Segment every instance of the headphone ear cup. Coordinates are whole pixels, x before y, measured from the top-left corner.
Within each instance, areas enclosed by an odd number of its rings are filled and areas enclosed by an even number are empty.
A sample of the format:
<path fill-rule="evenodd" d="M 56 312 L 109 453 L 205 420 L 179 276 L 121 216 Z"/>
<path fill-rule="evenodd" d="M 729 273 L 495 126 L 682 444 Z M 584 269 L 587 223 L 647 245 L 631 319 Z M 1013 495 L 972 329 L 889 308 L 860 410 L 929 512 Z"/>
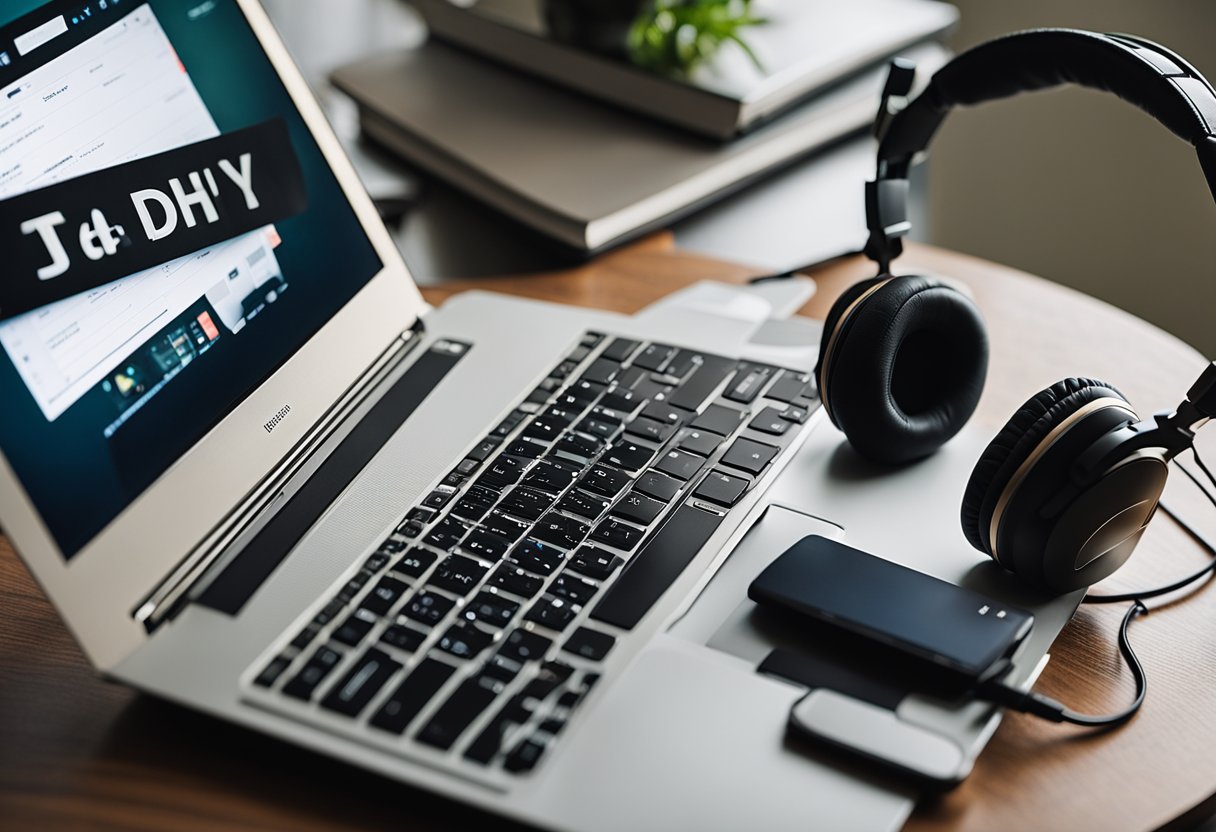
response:
<path fill-rule="evenodd" d="M 1079 456 L 1102 436 L 1138 418 L 1124 397 L 1111 385 L 1093 379 L 1073 378 L 1064 380 L 1036 394 L 1017 411 L 980 456 L 965 491 L 961 510 L 962 530 L 974 547 L 992 556 L 1003 567 L 1029 583 L 1052 592 L 1065 592 L 1091 584 L 1114 572 L 1129 557 L 1155 508 L 1165 481 L 1166 467 L 1162 457 L 1135 454 L 1089 482 L 1073 483 L 1070 472 Z M 1051 502 L 1063 497 L 1059 505 L 1046 512 Z"/>
<path fill-rule="evenodd" d="M 927 456 L 955 435 L 972 415 L 982 392 L 988 364 L 988 342 L 982 318 L 970 298 L 947 284 L 927 277 L 882 278 L 856 286 L 834 306 L 825 329 L 820 364 L 821 392 L 829 415 L 859 453 L 879 463 L 901 464 Z"/>

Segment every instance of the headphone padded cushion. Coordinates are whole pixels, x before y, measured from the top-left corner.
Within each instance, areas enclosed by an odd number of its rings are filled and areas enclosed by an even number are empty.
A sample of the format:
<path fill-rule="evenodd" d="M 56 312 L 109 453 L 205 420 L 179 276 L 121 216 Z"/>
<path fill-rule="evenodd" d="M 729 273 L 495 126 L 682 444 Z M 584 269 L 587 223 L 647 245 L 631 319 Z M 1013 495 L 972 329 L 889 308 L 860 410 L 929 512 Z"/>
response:
<path fill-rule="evenodd" d="M 1021 406 L 987 446 L 975 465 L 964 492 L 960 513 L 962 531 L 973 548 L 991 555 L 989 528 L 994 508 L 1009 481 L 1047 435 L 1057 426 L 1087 403 L 1103 397 L 1111 397 L 1126 400 L 1116 388 L 1104 382 L 1087 378 L 1067 378 L 1037 393 Z"/>
<path fill-rule="evenodd" d="M 824 394 L 830 416 L 860 454 L 882 464 L 903 464 L 929 455 L 956 434 L 974 411 L 985 382 L 988 356 L 987 339 L 982 318 L 969 297 L 943 281 L 921 276 L 906 276 L 889 279 L 853 310 L 840 326 L 828 365 L 823 368 Z M 859 284 L 856 297 L 870 287 Z"/>

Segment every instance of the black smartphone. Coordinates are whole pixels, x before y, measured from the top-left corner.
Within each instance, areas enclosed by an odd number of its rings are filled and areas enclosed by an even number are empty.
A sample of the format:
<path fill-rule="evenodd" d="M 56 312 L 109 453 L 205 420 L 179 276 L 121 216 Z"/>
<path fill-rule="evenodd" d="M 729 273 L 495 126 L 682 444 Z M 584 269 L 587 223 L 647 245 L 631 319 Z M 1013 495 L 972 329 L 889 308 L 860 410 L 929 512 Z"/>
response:
<path fill-rule="evenodd" d="M 1030 613 L 821 536 L 815 535 L 803 538 L 769 565 L 749 586 L 748 595 L 756 604 L 813 619 L 943 667 L 974 681 L 982 678 L 1001 660 L 1009 657 L 1030 631 L 1034 620 Z"/>

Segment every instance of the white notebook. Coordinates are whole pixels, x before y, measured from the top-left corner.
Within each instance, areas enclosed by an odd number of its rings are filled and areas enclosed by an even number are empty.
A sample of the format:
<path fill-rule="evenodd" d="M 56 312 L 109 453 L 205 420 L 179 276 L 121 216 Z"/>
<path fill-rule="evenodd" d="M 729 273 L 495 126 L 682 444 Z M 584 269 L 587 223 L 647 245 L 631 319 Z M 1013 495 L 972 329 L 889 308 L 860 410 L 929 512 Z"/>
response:
<path fill-rule="evenodd" d="M 596 252 L 666 224 L 696 208 L 873 123 L 886 73 L 885 64 L 818 96 L 775 121 L 729 144 L 710 141 L 530 78 L 432 40 L 417 48 L 363 60 L 335 71 L 333 82 L 358 102 L 364 131 L 373 139 L 502 212 L 580 251 Z M 943 47 L 928 43 L 902 53 L 919 66 L 918 80 L 922 83 L 948 58 Z"/>

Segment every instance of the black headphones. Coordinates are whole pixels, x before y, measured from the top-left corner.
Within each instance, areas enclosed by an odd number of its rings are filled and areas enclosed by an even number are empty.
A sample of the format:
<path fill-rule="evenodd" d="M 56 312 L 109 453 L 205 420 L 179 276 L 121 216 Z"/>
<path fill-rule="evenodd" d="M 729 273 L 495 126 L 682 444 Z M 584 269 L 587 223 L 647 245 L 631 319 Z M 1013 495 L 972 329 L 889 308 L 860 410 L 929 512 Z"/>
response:
<path fill-rule="evenodd" d="M 867 256 L 878 263 L 879 274 L 844 291 L 827 316 L 816 372 L 826 413 L 859 453 L 881 463 L 902 464 L 927 456 L 955 435 L 975 410 L 987 372 L 988 348 L 983 320 L 971 300 L 959 290 L 932 277 L 891 275 L 890 266 L 911 226 L 907 217 L 908 170 L 951 109 L 1068 83 L 1109 91 L 1145 110 L 1196 149 L 1210 188 L 1216 197 L 1216 91 L 1190 64 L 1162 46 L 1131 36 L 1058 29 L 1019 32 L 983 44 L 958 56 L 935 74 L 922 94 L 897 111 L 911 87 L 913 67 L 896 62 L 888 79 L 878 120 L 879 142 L 876 179 L 866 184 Z M 1169 460 L 1192 444 L 1195 430 L 1216 412 L 1216 364 L 1210 364 L 1176 410 L 1142 421 L 1115 386 L 1088 378 L 1067 378 L 1036 394 L 1019 409 L 983 452 L 967 484 L 961 507 L 962 530 L 970 543 L 1031 584 L 1057 594 L 1087 586 L 1109 576 L 1127 560 L 1155 511 L 1165 484 Z"/>

